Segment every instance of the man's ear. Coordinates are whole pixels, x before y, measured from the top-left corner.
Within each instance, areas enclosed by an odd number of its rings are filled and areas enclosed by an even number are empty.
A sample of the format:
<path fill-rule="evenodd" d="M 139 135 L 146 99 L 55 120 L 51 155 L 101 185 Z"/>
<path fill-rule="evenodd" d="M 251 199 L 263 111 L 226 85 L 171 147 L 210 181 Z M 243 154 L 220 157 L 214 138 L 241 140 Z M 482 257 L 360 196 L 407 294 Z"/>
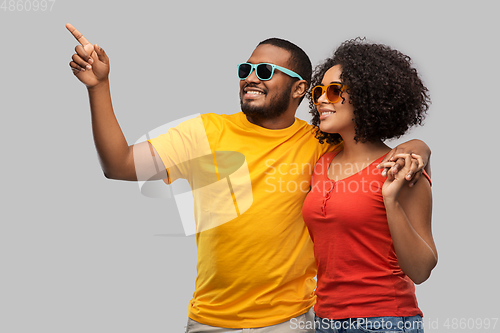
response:
<path fill-rule="evenodd" d="M 300 98 L 305 95 L 305 94 L 307 91 L 307 83 L 305 80 L 301 80 L 297 82 L 294 85 L 292 96 L 294 98 Z"/>

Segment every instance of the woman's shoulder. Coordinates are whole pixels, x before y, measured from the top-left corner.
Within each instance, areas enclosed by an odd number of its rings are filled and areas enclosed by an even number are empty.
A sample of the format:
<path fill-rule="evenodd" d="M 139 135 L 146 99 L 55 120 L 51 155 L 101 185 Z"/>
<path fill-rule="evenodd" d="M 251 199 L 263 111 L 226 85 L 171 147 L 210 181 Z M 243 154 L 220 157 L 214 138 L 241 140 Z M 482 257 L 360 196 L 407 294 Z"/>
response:
<path fill-rule="evenodd" d="M 329 164 L 337 154 L 341 152 L 341 149 L 337 150 L 331 151 L 325 153 L 321 156 L 317 162 L 317 164 L 321 164 L 325 163 Z"/>

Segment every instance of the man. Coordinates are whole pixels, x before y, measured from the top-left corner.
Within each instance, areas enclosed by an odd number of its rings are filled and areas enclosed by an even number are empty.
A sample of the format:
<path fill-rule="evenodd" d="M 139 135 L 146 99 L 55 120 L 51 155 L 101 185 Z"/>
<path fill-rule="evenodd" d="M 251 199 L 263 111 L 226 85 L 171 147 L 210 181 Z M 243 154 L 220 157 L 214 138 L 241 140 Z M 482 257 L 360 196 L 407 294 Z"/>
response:
<path fill-rule="evenodd" d="M 240 174 L 229 181 L 230 204 L 221 198 L 223 193 L 212 189 L 195 196 L 195 212 L 198 231 L 197 236 L 198 255 L 196 288 L 189 307 L 187 332 L 226 332 L 246 330 L 250 332 L 315 332 L 306 321 L 312 324 L 316 268 L 312 244 L 301 214 L 302 204 L 308 190 L 312 168 L 320 156 L 335 147 L 318 144 L 311 126 L 295 117 L 296 110 L 308 88 L 312 72 L 310 59 L 300 48 L 290 42 L 273 38 L 260 43 L 246 63 L 240 65 L 238 69 L 242 113 L 231 115 L 206 114 L 183 123 L 154 139 L 134 145 L 128 145 L 113 113 L 108 79 L 109 59 L 99 46 L 90 44 L 74 27 L 68 24 L 67 28 L 81 44 L 76 47 L 70 66 L 77 78 L 87 86 L 92 116 L 93 135 L 104 173 L 108 178 L 127 180 L 150 179 L 165 179 L 168 184 L 179 178 L 187 178 L 193 190 L 204 189 L 235 172 Z M 406 145 L 405 151 L 412 151 L 424 156 L 426 162 L 430 154 L 426 145 L 417 141 Z M 246 191 L 244 173 L 248 169 L 250 186 Z M 235 162 L 239 158 L 220 152 L 232 152 L 243 157 L 243 161 Z M 234 202 L 235 217 L 225 214 Z M 209 154 L 209 161 L 198 162 Z M 208 178 L 215 176 L 213 181 L 206 182 L 208 172 Z"/>

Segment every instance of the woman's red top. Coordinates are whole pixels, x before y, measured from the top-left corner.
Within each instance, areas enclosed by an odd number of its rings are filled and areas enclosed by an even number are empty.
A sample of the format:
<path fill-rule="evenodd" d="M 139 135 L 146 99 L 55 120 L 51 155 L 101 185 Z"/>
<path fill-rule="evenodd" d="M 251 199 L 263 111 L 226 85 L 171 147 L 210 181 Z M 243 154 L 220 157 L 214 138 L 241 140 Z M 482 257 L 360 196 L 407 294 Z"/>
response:
<path fill-rule="evenodd" d="M 388 224 L 382 193 L 382 186 L 386 179 L 376 167 L 382 160 L 384 155 L 359 172 L 339 181 L 328 179 L 327 172 L 330 163 L 338 152 L 330 152 L 321 157 L 315 167 L 311 183 L 311 190 L 305 200 L 303 207 L 303 217 L 314 243 L 314 251 L 318 268 L 317 277 L 317 302 L 314 309 L 317 315 L 322 318 L 337 319 L 388 316 L 413 316 L 422 313 L 418 306 L 414 284 L 399 267 Z"/>

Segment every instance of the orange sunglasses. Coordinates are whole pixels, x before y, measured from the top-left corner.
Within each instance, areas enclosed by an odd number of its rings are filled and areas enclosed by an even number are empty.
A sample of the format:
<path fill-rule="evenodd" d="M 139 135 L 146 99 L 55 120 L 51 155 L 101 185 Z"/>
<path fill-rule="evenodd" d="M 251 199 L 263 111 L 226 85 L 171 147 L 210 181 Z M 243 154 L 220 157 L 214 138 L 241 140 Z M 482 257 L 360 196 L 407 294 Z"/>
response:
<path fill-rule="evenodd" d="M 326 91 L 326 96 L 327 100 L 331 103 L 336 103 L 340 100 L 342 92 L 347 88 L 340 83 L 332 83 L 326 86 L 321 85 L 315 86 L 312 90 L 312 100 L 315 105 L 319 104 L 318 100 Z"/>

